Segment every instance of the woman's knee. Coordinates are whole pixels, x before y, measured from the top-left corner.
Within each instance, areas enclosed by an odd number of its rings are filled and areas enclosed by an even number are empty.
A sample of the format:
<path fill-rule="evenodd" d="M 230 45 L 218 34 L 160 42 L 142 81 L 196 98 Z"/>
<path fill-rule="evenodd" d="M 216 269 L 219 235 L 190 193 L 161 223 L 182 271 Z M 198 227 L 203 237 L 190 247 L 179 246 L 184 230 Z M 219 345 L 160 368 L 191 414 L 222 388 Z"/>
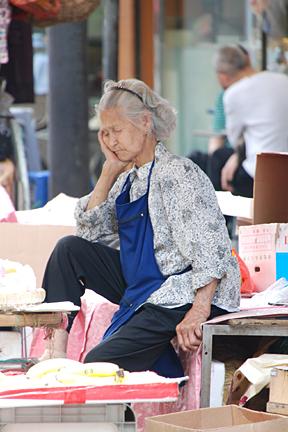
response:
<path fill-rule="evenodd" d="M 94 252 L 98 253 L 102 255 L 103 248 L 106 249 L 111 249 L 106 246 L 102 244 L 97 242 L 93 243 L 83 238 L 79 237 L 75 235 L 69 235 L 60 239 L 57 243 L 55 247 L 55 250 L 62 252 L 67 252 L 78 253 L 85 253 L 92 248 Z"/>
<path fill-rule="evenodd" d="M 79 256 L 82 252 L 81 241 L 82 239 L 78 237 L 73 235 L 69 235 L 59 239 L 54 248 L 50 257 L 49 264 L 57 262 L 58 263 L 65 263 L 71 260 L 72 257 Z M 59 265 L 62 266 L 62 264 Z"/>
<path fill-rule="evenodd" d="M 107 361 L 111 361 L 111 360 L 105 351 L 105 348 L 103 351 L 101 343 L 99 344 L 88 352 L 86 356 L 85 355 L 84 363 L 103 362 Z"/>
<path fill-rule="evenodd" d="M 58 241 L 54 249 L 54 252 L 62 254 L 66 254 L 68 252 L 73 252 L 78 250 L 79 252 L 79 246 L 81 242 L 82 239 L 74 235 L 69 235 L 64 237 L 59 240 Z"/>

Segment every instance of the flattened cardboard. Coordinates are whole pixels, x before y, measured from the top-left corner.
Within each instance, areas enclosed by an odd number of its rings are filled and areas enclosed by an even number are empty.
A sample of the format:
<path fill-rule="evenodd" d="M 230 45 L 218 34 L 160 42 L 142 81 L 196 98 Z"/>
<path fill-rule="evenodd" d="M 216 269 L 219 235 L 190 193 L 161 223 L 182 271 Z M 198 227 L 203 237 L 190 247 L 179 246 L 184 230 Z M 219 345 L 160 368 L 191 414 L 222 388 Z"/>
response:
<path fill-rule="evenodd" d="M 146 419 L 145 428 L 145 432 L 183 432 L 187 431 L 196 432 L 285 432 L 288 430 L 288 419 L 275 414 L 270 414 L 262 412 L 254 411 L 233 405 L 230 405 L 217 408 L 205 408 L 197 410 L 179 412 L 171 414 L 152 417 Z"/>
<path fill-rule="evenodd" d="M 63 237 L 75 233 L 75 227 L 69 226 L 45 225 L 27 225 L 15 223 L 0 223 L 0 258 L 17 261 L 23 264 L 29 264 L 33 269 L 36 275 L 37 286 L 41 287 L 45 267 L 52 251 L 58 240 Z"/>
<path fill-rule="evenodd" d="M 257 155 L 256 171 L 254 181 L 254 193 L 253 216 L 253 224 L 276 223 L 284 223 L 288 222 L 288 203 L 287 196 L 288 174 L 288 153 L 261 153 Z"/>

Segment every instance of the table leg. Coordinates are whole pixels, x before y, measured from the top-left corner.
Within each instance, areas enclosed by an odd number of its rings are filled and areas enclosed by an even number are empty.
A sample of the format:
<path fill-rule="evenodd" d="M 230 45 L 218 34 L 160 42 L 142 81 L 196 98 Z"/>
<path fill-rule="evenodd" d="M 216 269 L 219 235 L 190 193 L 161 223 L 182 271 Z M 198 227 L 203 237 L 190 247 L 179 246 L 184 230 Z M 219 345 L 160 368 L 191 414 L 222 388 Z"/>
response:
<path fill-rule="evenodd" d="M 212 327 L 209 325 L 203 325 L 203 339 L 202 356 L 201 379 L 201 386 L 200 407 L 209 407 L 210 403 L 210 397 L 211 375 L 212 349 L 212 340 L 213 336 Z"/>
<path fill-rule="evenodd" d="M 26 359 L 28 358 L 27 341 L 26 327 L 22 327 L 20 328 L 21 340 L 21 354 L 22 358 Z"/>

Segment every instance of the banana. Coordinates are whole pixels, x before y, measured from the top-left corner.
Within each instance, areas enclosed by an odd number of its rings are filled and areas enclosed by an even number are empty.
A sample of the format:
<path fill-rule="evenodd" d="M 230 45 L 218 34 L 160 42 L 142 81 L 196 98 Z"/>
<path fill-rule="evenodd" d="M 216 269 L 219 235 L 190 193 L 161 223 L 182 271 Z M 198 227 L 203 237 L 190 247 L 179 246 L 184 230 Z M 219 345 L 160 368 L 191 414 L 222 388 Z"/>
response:
<path fill-rule="evenodd" d="M 126 377 L 126 372 L 117 365 L 113 363 L 105 362 L 99 362 L 84 364 L 77 361 L 71 360 L 64 358 L 56 358 L 54 359 L 49 359 L 38 363 L 30 368 L 26 374 L 26 378 L 33 380 L 45 379 L 50 385 L 54 379 L 64 385 L 109 385 L 122 383 Z"/>
<path fill-rule="evenodd" d="M 53 358 L 55 359 L 50 359 L 42 361 L 32 366 L 27 372 L 26 377 L 30 379 L 40 379 L 45 377 L 51 374 L 55 374 L 63 368 L 71 367 L 74 369 L 80 368 L 83 366 L 80 362 L 64 358 Z"/>
<path fill-rule="evenodd" d="M 61 370 L 56 375 L 56 381 L 64 385 L 69 386 L 109 386 L 115 384 L 115 377 L 111 376 L 109 377 L 105 377 L 87 376 L 69 372 L 65 368 Z"/>
<path fill-rule="evenodd" d="M 123 369 L 119 369 L 118 365 L 112 363 L 104 362 L 94 362 L 96 363 L 81 364 L 82 367 L 76 368 L 72 367 L 62 368 L 56 376 L 57 381 L 67 385 L 75 385 L 79 384 L 86 385 L 111 385 L 117 383 L 122 383 L 125 378 L 125 374 Z"/>
<path fill-rule="evenodd" d="M 125 373 L 124 369 L 120 368 L 116 373 L 115 378 L 115 383 L 120 384 L 122 384 L 125 380 L 127 373 Z"/>
<path fill-rule="evenodd" d="M 118 370 L 119 370 L 119 366 L 113 363 L 105 362 L 93 362 L 95 363 L 91 363 L 83 364 L 83 367 L 82 374 L 87 376 L 94 377 L 104 377 L 115 376 Z"/>
<path fill-rule="evenodd" d="M 17 270 L 14 268 L 6 268 L 6 274 L 12 273 L 16 273 Z"/>

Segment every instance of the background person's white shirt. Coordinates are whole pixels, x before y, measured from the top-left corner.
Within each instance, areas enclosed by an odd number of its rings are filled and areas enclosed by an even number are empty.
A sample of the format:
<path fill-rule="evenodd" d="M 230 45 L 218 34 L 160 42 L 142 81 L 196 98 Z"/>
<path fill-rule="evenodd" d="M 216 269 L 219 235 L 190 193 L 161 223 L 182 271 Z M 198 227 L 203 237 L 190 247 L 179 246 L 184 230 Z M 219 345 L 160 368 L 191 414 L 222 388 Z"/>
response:
<path fill-rule="evenodd" d="M 224 98 L 224 104 L 226 119 L 226 128 L 229 141 L 234 148 L 237 143 L 238 139 L 243 135 L 246 147 L 246 158 L 242 165 L 245 170 L 250 176 L 254 178 L 256 165 L 256 154 L 262 152 L 288 152 L 288 77 L 282 74 L 265 71 L 242 79 L 233 84 L 225 91 Z"/>

